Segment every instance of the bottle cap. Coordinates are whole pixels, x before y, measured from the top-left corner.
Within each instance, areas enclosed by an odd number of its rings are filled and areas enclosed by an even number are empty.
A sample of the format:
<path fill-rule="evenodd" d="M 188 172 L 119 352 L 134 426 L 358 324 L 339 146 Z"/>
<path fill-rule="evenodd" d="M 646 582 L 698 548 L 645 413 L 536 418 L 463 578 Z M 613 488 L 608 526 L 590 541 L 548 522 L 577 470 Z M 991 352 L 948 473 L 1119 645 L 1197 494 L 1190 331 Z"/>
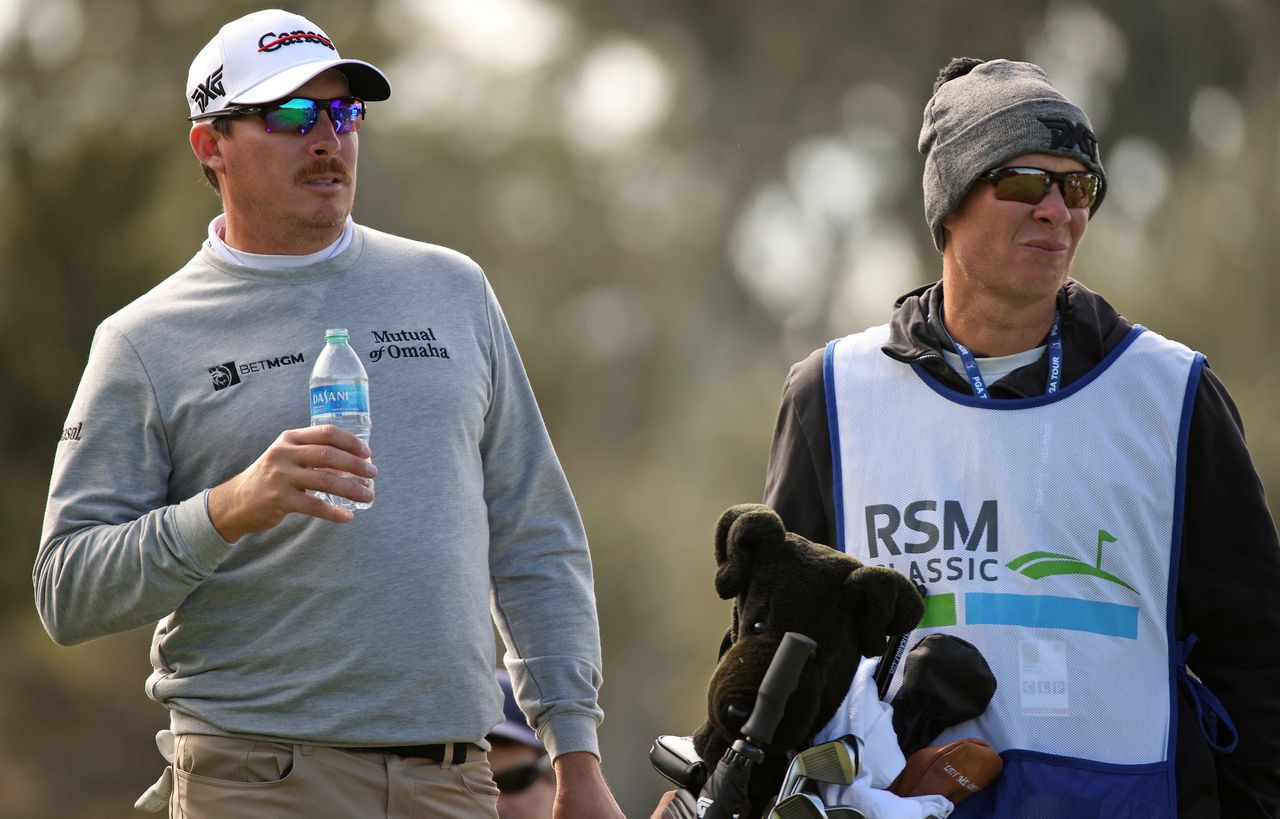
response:
<path fill-rule="evenodd" d="M 331 328 L 325 330 L 324 337 L 326 341 L 333 340 L 348 340 L 349 338 L 348 330 L 345 328 Z"/>

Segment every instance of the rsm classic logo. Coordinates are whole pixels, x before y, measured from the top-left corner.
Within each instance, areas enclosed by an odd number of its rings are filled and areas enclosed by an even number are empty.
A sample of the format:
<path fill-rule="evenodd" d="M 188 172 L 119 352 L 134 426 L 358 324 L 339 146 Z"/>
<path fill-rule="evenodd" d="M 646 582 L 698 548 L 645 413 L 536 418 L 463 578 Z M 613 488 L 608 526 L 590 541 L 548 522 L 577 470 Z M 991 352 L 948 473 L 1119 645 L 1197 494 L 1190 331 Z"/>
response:
<path fill-rule="evenodd" d="M 982 501 L 977 510 L 966 512 L 959 500 L 918 500 L 900 509 L 892 504 L 872 504 L 864 508 L 869 558 L 905 572 L 914 582 L 926 584 L 947 580 L 974 580 L 995 581 L 999 558 L 982 556 L 999 553 L 999 503 L 993 499 Z M 1032 579 L 1061 575 L 1088 575 L 1135 591 L 1129 583 L 1102 569 L 1103 544 L 1117 542 L 1117 538 L 1104 530 L 1098 530 L 1093 565 L 1065 553 L 1039 550 L 1029 551 L 1003 565 Z M 974 554 L 963 556 L 914 558 L 935 551 L 940 545 L 943 552 L 963 551 Z M 893 565 L 905 562 L 905 567 Z"/>
<path fill-rule="evenodd" d="M 997 500 L 985 500 L 968 508 L 959 500 L 916 500 L 900 508 L 892 504 L 872 504 L 864 508 L 869 561 L 894 568 L 930 590 L 920 627 L 945 627 L 960 623 L 1062 629 L 1129 639 L 1138 638 L 1138 592 L 1131 583 L 1103 569 L 1103 546 L 1118 542 L 1118 538 L 1105 530 L 1096 530 L 1096 541 L 1089 544 L 1088 560 L 1064 551 L 1033 549 L 1003 563 L 1000 557 L 999 509 Z M 1078 576 L 1078 580 L 1057 583 L 1038 594 L 1028 594 L 1025 584 L 997 584 L 1002 567 L 1035 581 L 1051 577 Z M 950 592 L 944 582 L 964 584 Z M 1080 596 L 1069 595 L 1075 589 Z"/>
<path fill-rule="evenodd" d="M 995 500 L 984 500 L 976 512 L 966 513 L 959 500 L 918 500 L 900 509 L 892 504 L 874 504 L 865 507 L 868 554 L 871 559 L 901 571 L 917 584 L 937 583 L 944 578 L 953 581 L 961 579 L 995 581 L 999 559 L 974 555 L 920 558 L 910 556 L 930 554 L 941 545 L 943 552 L 996 553 L 999 547 L 998 506 Z M 908 556 L 906 561 L 893 559 Z"/>

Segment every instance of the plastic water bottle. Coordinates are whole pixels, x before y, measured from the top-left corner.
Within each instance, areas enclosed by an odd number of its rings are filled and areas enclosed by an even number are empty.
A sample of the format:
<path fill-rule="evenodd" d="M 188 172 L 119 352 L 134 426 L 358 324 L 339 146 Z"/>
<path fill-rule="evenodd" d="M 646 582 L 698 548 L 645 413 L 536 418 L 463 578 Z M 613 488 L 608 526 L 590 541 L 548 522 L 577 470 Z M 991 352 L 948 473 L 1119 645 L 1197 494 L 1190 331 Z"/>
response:
<path fill-rule="evenodd" d="M 310 417 L 312 426 L 331 424 L 354 434 L 367 445 L 370 439 L 371 427 L 367 374 L 358 356 L 349 344 L 349 334 L 345 328 L 326 329 L 324 337 L 326 344 L 316 361 L 310 377 Z M 360 510 L 369 508 L 371 503 L 353 501 L 339 496 L 316 493 L 319 497 L 342 508 Z M 359 482 L 372 489 L 373 479 L 357 478 Z"/>

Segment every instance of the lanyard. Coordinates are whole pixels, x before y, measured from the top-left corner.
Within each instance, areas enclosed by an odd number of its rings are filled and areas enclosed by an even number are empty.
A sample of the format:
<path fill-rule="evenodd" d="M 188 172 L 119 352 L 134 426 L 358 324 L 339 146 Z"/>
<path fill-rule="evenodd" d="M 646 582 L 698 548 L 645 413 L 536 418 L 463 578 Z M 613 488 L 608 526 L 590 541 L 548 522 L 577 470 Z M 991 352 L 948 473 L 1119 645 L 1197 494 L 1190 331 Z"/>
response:
<path fill-rule="evenodd" d="M 1045 394 L 1052 394 L 1058 392 L 1062 370 L 1063 344 L 1061 332 L 1061 313 L 1057 312 L 1048 339 L 1049 370 Z M 960 358 L 975 396 L 980 399 L 990 399 L 987 388 L 975 358 L 970 350 L 950 336 L 944 326 L 944 330 Z"/>

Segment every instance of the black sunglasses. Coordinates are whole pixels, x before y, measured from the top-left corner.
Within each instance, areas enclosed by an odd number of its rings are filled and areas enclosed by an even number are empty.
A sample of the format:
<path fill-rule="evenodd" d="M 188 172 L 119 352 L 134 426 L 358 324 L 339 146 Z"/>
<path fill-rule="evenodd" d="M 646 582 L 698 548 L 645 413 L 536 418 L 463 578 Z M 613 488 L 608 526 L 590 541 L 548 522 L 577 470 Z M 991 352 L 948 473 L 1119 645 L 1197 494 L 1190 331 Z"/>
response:
<path fill-rule="evenodd" d="M 1097 201 L 1101 188 L 1101 179 L 1098 174 L 1087 171 L 1056 172 L 1034 167 L 1000 167 L 982 174 L 978 179 L 994 185 L 996 199 L 1007 201 L 1015 201 L 1033 205 L 1038 204 L 1047 196 L 1052 185 L 1058 184 L 1067 208 L 1092 208 Z"/>
<path fill-rule="evenodd" d="M 357 97 L 345 97 L 321 100 L 299 97 L 295 97 L 262 106 L 235 106 L 207 114 L 201 114 L 188 118 L 192 121 L 222 117 L 257 115 L 263 118 L 267 133 L 285 133 L 305 135 L 316 125 L 321 110 L 327 111 L 336 133 L 341 134 L 358 131 L 366 113 L 365 103 Z"/>
<path fill-rule="evenodd" d="M 511 795 L 524 791 L 549 772 L 551 768 L 550 756 L 544 755 L 534 761 L 509 767 L 494 773 L 494 780 L 501 793 Z"/>

